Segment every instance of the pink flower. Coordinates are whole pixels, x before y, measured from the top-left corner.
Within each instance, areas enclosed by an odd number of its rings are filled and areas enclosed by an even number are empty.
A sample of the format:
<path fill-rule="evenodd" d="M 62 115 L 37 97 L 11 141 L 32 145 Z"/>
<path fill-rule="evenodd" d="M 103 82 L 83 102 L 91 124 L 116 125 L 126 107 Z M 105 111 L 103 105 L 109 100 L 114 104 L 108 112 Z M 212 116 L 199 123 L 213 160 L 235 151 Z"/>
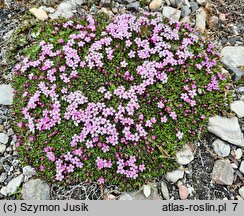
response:
<path fill-rule="evenodd" d="M 157 104 L 158 108 L 162 108 L 160 109 L 164 108 L 165 105 L 164 105 L 162 101 L 158 102 L 158 106 Z"/>
<path fill-rule="evenodd" d="M 105 179 L 102 177 L 101 176 L 98 180 L 99 185 L 100 184 L 104 184 L 105 183 Z"/>
<path fill-rule="evenodd" d="M 204 119 L 207 117 L 205 115 L 200 115 L 202 116 L 199 118 Z"/>
<path fill-rule="evenodd" d="M 40 171 L 44 171 L 45 167 L 42 165 L 40 165 L 40 169 L 39 167 Z"/>
<path fill-rule="evenodd" d="M 166 123 L 167 121 L 167 117 L 165 116 L 164 115 L 161 119 L 162 124 L 163 123 Z"/>
<path fill-rule="evenodd" d="M 179 140 L 181 140 L 183 137 L 183 132 L 178 131 L 176 135 Z"/>
<path fill-rule="evenodd" d="M 174 120 L 178 119 L 177 118 L 177 114 L 175 112 L 171 112 L 170 115 L 170 117 Z"/>
<path fill-rule="evenodd" d="M 140 164 L 142 165 L 139 165 L 139 170 L 142 172 L 146 169 L 144 164 Z"/>
<path fill-rule="evenodd" d="M 125 68 L 128 64 L 125 60 L 120 63 L 120 64 L 122 68 Z"/>
<path fill-rule="evenodd" d="M 18 127 L 22 128 L 23 126 L 23 122 L 20 122 L 16 125 L 18 125 Z"/>

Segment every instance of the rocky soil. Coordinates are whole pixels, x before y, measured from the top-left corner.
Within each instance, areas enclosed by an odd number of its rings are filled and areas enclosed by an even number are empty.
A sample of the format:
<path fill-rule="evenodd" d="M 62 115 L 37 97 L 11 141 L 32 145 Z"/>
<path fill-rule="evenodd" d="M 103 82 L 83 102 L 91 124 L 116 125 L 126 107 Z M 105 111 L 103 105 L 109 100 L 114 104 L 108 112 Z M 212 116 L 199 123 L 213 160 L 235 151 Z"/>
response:
<path fill-rule="evenodd" d="M 10 72 L 6 74 L 0 73 L 0 199 L 89 199 L 102 199 L 109 200 L 116 199 L 123 200 L 146 199 L 163 199 L 172 200 L 176 199 L 209 200 L 217 199 L 224 200 L 244 200 L 244 140 L 243 136 L 244 128 L 244 84 L 243 80 L 244 52 L 244 21 L 244 0 L 129 0 L 95 0 L 91 1 L 79 0 L 62 1 L 58 0 L 21 1 L 13 0 L 0 0 L 0 64 L 2 69 Z M 177 155 L 177 161 L 180 165 L 179 169 L 169 173 L 144 186 L 141 190 L 132 192 L 118 192 L 114 186 L 102 188 L 95 184 L 81 183 L 77 185 L 72 185 L 65 189 L 57 185 L 48 185 L 44 180 L 40 180 L 31 166 L 22 167 L 18 159 L 18 154 L 16 148 L 16 137 L 12 128 L 14 124 L 11 106 L 14 91 L 11 86 L 11 65 L 6 59 L 6 49 L 12 32 L 21 23 L 21 18 L 29 9 L 34 19 L 45 20 L 63 17 L 79 16 L 85 13 L 95 14 L 103 12 L 111 17 L 122 12 L 138 13 L 146 11 L 159 11 L 167 18 L 183 22 L 187 22 L 216 42 L 221 50 L 223 64 L 226 70 L 239 84 L 233 87 L 233 93 L 235 100 L 230 106 L 233 112 L 228 118 L 219 116 L 210 118 L 208 126 L 209 133 L 207 137 L 194 143 L 188 143 Z"/>

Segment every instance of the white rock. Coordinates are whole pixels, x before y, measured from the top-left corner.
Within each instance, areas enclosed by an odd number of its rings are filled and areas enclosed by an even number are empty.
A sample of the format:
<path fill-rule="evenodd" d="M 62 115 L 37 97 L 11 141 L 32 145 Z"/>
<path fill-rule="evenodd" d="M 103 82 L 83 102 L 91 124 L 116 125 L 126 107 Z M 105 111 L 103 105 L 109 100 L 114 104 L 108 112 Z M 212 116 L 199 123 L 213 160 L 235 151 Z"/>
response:
<path fill-rule="evenodd" d="M 191 23 L 190 18 L 191 17 L 187 16 L 183 18 L 179 21 L 182 23 L 186 23 L 190 24 Z"/>
<path fill-rule="evenodd" d="M 244 147 L 244 139 L 238 121 L 239 120 L 235 117 L 231 118 L 227 118 L 218 116 L 214 116 L 209 118 L 208 130 L 212 133 L 224 140 L 229 142 L 232 144 L 242 147 Z"/>
<path fill-rule="evenodd" d="M 2 144 L 0 144 L 0 155 L 4 153 L 6 149 L 6 145 Z"/>
<path fill-rule="evenodd" d="M 4 133 L 0 133 L 0 143 L 5 144 L 7 144 L 9 139 L 9 137 Z"/>
<path fill-rule="evenodd" d="M 233 157 L 238 160 L 241 158 L 243 153 L 242 154 L 242 149 L 238 148 L 239 149 L 234 150 L 231 152 Z"/>
<path fill-rule="evenodd" d="M 2 84 L 4 85 L 0 85 L 0 104 L 5 105 L 12 105 L 13 102 L 14 90 L 11 86 L 12 85 L 8 85 Z"/>
<path fill-rule="evenodd" d="M 24 168 L 23 166 L 23 175 L 27 176 L 29 178 L 33 176 L 34 175 L 36 175 L 35 169 L 33 167 L 29 166 L 25 166 Z"/>
<path fill-rule="evenodd" d="M 147 185 L 144 185 L 143 190 L 143 194 L 144 192 L 145 197 L 149 197 L 151 193 L 151 187 Z"/>
<path fill-rule="evenodd" d="M 174 8 L 172 7 L 166 6 L 164 7 L 163 8 L 163 16 L 164 16 L 169 19 L 172 20 L 179 21 L 181 13 L 181 11 Z"/>
<path fill-rule="evenodd" d="M 172 172 L 168 172 L 166 175 L 166 179 L 171 182 L 174 183 L 175 183 L 180 179 L 182 179 L 184 175 L 184 171 L 182 170 L 176 170 Z"/>
<path fill-rule="evenodd" d="M 176 153 L 176 159 L 178 164 L 183 165 L 189 164 L 194 158 L 193 152 L 192 151 L 190 147 L 188 147 L 190 146 L 186 144 L 184 145 L 182 150 Z"/>
<path fill-rule="evenodd" d="M 205 11 L 204 8 L 202 8 L 202 7 L 198 9 L 196 13 L 196 24 L 195 28 L 201 32 L 201 33 L 205 33 L 204 32 L 206 28 L 206 18 L 207 16 Z"/>
<path fill-rule="evenodd" d="M 238 200 L 243 200 L 241 196 L 237 195 L 236 198 Z"/>
<path fill-rule="evenodd" d="M 231 165 L 233 169 L 237 169 L 238 167 L 235 163 L 231 163 Z"/>
<path fill-rule="evenodd" d="M 150 4 L 149 5 L 149 9 L 154 11 L 160 9 L 161 6 L 163 2 L 162 0 L 152 0 Z"/>
<path fill-rule="evenodd" d="M 229 155 L 230 151 L 230 145 L 226 143 L 219 139 L 218 139 L 214 141 L 213 144 L 213 148 L 216 154 L 221 157 L 225 157 Z"/>
<path fill-rule="evenodd" d="M 240 196 L 244 199 L 244 187 L 243 185 L 240 189 L 239 187 L 239 192 Z"/>
<path fill-rule="evenodd" d="M 112 17 L 114 15 L 112 11 L 107 9 L 108 8 L 103 8 L 105 7 L 101 8 L 102 9 L 98 12 L 102 12 L 106 14 L 110 17 Z"/>
<path fill-rule="evenodd" d="M 240 100 L 239 101 L 235 101 L 232 103 L 230 105 L 231 110 L 236 113 L 236 114 L 239 118 L 243 118 L 244 116 L 244 102 Z M 243 64 L 244 66 L 244 61 Z"/>
<path fill-rule="evenodd" d="M 38 8 L 32 8 L 29 10 L 30 12 L 31 13 L 38 19 L 43 21 L 44 20 L 48 19 L 48 16 L 45 10 Z"/>
<path fill-rule="evenodd" d="M 207 0 L 196 0 L 199 5 L 205 5 L 207 2 Z"/>
<path fill-rule="evenodd" d="M 5 186 L 3 186 L 0 191 L 1 194 L 5 196 L 7 196 L 7 187 Z"/>
<path fill-rule="evenodd" d="M 239 169 L 244 175 L 244 161 L 242 161 L 240 166 Z"/>
<path fill-rule="evenodd" d="M 55 9 L 51 7 L 42 6 L 38 8 L 41 9 L 47 12 L 48 13 L 54 13 L 55 11 Z"/>
<path fill-rule="evenodd" d="M 169 194 L 169 193 L 166 183 L 162 181 L 161 184 L 161 190 L 163 197 L 167 200 L 169 200 L 170 199 Z"/>
<path fill-rule="evenodd" d="M 22 174 L 18 176 L 19 177 L 14 178 L 8 183 L 6 191 L 7 191 L 7 195 L 11 195 L 14 194 L 23 181 L 24 176 Z"/>
<path fill-rule="evenodd" d="M 122 194 L 119 198 L 119 200 L 133 200 L 133 198 L 130 194 L 126 193 Z"/>

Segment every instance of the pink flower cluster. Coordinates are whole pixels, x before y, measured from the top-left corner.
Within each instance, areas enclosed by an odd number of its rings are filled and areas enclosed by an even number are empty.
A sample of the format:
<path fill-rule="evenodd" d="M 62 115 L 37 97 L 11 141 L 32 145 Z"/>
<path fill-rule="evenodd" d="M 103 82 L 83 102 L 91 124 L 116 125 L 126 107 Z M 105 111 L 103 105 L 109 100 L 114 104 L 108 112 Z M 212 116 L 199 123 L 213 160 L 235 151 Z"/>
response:
<path fill-rule="evenodd" d="M 131 157 L 127 160 L 122 159 L 118 159 L 117 165 L 118 163 L 117 173 L 125 175 L 127 178 L 131 178 L 136 179 L 138 177 L 138 173 L 141 172 L 143 172 L 145 170 L 145 166 L 144 164 L 140 164 L 139 166 L 135 164 L 136 160 L 135 156 L 129 156 Z"/>

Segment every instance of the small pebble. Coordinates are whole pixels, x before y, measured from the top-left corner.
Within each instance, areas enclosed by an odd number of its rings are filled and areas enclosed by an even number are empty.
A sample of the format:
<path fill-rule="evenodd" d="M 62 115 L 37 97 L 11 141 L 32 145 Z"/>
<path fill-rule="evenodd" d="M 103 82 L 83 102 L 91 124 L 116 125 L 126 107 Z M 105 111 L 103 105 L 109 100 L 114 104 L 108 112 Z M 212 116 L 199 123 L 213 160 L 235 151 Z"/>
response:
<path fill-rule="evenodd" d="M 181 201 L 182 200 L 186 200 L 189 195 L 189 193 L 187 187 L 183 185 L 182 184 L 179 188 L 179 193 Z"/>

